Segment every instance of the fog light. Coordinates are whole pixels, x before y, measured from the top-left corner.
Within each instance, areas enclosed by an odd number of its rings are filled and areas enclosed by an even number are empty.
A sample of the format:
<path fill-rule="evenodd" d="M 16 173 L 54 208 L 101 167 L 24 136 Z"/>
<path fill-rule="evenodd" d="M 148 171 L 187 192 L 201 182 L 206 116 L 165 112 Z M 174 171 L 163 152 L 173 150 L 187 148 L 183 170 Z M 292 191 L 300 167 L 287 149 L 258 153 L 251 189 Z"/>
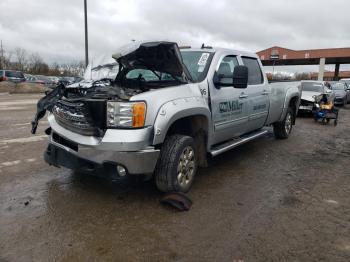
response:
<path fill-rule="evenodd" d="M 127 175 L 126 170 L 123 166 L 119 165 L 117 167 L 117 171 L 120 177 L 121 176 L 122 177 L 126 175 L 126 173 Z"/>

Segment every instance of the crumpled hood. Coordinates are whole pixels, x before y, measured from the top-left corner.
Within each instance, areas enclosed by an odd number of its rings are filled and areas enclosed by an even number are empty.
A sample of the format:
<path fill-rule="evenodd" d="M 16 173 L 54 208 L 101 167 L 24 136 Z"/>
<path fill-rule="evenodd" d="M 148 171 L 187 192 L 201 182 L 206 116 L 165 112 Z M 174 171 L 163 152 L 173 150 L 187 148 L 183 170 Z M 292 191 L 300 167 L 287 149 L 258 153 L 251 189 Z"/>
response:
<path fill-rule="evenodd" d="M 106 78 L 107 79 L 97 80 L 83 80 L 79 82 L 71 84 L 67 86 L 66 85 L 66 89 L 83 88 L 87 89 L 93 87 L 93 86 L 98 87 L 103 87 L 111 85 L 111 81 Z"/>
<path fill-rule="evenodd" d="M 134 42 L 125 46 L 121 47 L 112 57 L 118 61 L 124 67 L 129 69 L 136 68 L 143 68 L 155 71 L 168 73 L 174 76 L 179 77 L 186 76 L 187 79 L 192 79 L 187 69 L 183 63 L 181 54 L 178 47 L 177 43 L 174 42 L 158 41 L 155 42 Z"/>
<path fill-rule="evenodd" d="M 312 97 L 314 96 L 318 96 L 322 94 L 321 92 L 306 91 L 302 91 L 301 99 L 307 101 L 313 102 L 316 100 Z"/>

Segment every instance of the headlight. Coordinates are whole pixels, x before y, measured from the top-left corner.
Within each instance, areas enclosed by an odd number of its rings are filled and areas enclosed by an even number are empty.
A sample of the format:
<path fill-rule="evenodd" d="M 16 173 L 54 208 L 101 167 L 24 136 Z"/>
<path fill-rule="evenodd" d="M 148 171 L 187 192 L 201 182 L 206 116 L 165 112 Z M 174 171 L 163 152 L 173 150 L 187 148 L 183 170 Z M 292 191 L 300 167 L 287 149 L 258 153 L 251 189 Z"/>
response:
<path fill-rule="evenodd" d="M 146 108 L 146 104 L 143 102 L 123 102 L 107 101 L 107 127 L 117 127 L 132 128 L 136 128 L 143 127 L 145 122 Z"/>

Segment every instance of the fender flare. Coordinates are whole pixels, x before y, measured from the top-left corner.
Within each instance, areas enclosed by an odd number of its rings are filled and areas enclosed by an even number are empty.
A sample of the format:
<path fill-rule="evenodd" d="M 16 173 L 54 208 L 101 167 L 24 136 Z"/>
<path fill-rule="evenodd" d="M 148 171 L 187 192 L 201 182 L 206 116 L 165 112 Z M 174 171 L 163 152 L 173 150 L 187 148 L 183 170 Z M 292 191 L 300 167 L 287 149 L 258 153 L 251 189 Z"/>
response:
<path fill-rule="evenodd" d="M 295 88 L 292 88 L 288 89 L 285 96 L 285 100 L 284 102 L 282 112 L 279 121 L 283 121 L 284 118 L 286 114 L 290 103 L 292 99 L 297 98 L 296 108 L 296 112 L 298 110 L 300 102 L 301 96 L 299 89 Z"/>
<path fill-rule="evenodd" d="M 211 122 L 211 114 L 209 109 L 204 99 L 197 97 L 190 97 L 192 98 L 187 98 L 170 101 L 162 105 L 162 106 L 158 112 L 154 125 L 153 145 L 161 144 L 165 139 L 168 131 L 172 124 L 176 121 L 183 118 L 193 116 L 204 116 L 207 120 L 208 125 L 207 129 L 208 135 L 208 139 L 211 135 L 211 128 L 210 130 Z"/>

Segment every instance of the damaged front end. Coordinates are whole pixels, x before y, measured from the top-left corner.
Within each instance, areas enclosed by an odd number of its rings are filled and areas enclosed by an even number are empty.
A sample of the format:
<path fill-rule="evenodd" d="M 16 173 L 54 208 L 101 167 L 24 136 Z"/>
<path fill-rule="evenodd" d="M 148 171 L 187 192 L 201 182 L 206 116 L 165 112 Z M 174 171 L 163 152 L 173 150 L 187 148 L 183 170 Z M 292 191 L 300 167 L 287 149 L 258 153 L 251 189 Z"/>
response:
<path fill-rule="evenodd" d="M 119 176 L 127 174 L 152 174 L 158 159 L 159 150 L 151 145 L 151 138 L 153 134 L 153 126 L 145 126 L 146 121 L 147 103 L 136 99 L 137 94 L 156 89 L 186 84 L 191 82 L 191 78 L 183 62 L 177 44 L 168 42 L 150 42 L 140 44 L 132 43 L 131 47 L 123 48 L 113 56 L 114 60 L 104 64 L 87 68 L 85 80 L 68 86 L 60 84 L 37 102 L 37 112 L 32 122 L 32 134 L 36 132 L 39 120 L 45 116 L 46 111 L 50 112 L 48 118 L 51 127 L 46 134 L 50 135 L 48 147 L 44 155 L 46 162 L 55 166 L 61 166 L 76 170 L 101 171 L 111 170 Z"/>
<path fill-rule="evenodd" d="M 107 128 L 123 128 L 142 127 L 140 121 L 134 125 L 134 119 L 127 115 L 125 116 L 122 112 L 136 109 L 144 113 L 146 109 L 142 104 L 128 103 L 131 97 L 146 91 L 159 88 L 179 85 L 187 83 L 191 81 L 191 77 L 183 63 L 180 52 L 176 43 L 168 42 L 148 42 L 146 43 L 134 43 L 120 49 L 121 50 L 112 56 L 116 61 L 95 67 L 91 69 L 87 67 L 87 73 L 90 73 L 90 77 L 97 76 L 105 77 L 101 79 L 86 79 L 81 82 L 67 86 L 60 84 L 55 89 L 39 100 L 37 107 L 37 112 L 32 122 L 32 133 L 35 133 L 40 119 L 44 117 L 46 111 L 51 112 L 54 116 L 57 123 L 63 127 L 73 132 L 88 136 L 102 136 Z M 103 74 L 96 74 L 96 72 L 103 72 Z M 106 110 L 110 110 L 110 115 Z"/>

